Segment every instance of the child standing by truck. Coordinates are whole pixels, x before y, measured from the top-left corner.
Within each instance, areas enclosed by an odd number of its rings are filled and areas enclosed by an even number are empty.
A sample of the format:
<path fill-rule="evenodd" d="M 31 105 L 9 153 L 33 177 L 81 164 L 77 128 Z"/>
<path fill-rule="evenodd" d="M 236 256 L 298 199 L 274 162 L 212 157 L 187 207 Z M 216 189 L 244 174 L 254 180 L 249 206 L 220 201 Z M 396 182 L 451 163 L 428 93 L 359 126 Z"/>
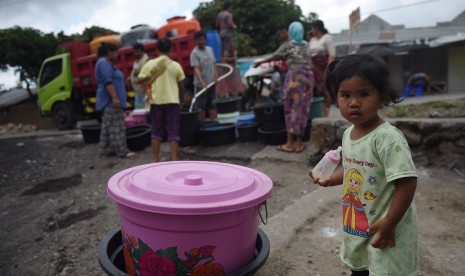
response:
<path fill-rule="evenodd" d="M 172 41 L 166 37 L 157 41 L 157 48 L 161 55 L 155 59 L 150 60 L 143 66 L 138 77 L 142 83 L 151 85 L 151 90 L 147 95 L 150 106 L 150 110 L 152 127 L 152 139 L 153 161 L 159 163 L 159 151 L 161 142 L 165 135 L 167 135 L 171 151 L 171 161 L 177 160 L 180 136 L 180 121 L 181 101 L 184 91 L 183 81 L 185 77 L 183 70 L 179 63 L 170 59 L 170 55 L 172 50 Z"/>
<path fill-rule="evenodd" d="M 400 130 L 386 122 L 377 114 L 381 106 L 399 102 L 399 93 L 390 83 L 388 71 L 383 61 L 371 55 L 349 55 L 337 59 L 329 65 L 326 74 L 326 88 L 337 101 L 342 116 L 354 125 L 345 130 L 342 140 L 342 168 L 334 172 L 329 179 L 323 180 L 315 178 L 314 183 L 324 186 L 333 186 L 342 184 L 343 234 L 343 240 L 340 252 L 340 256 L 345 266 L 352 270 L 352 275 L 417 275 L 419 268 L 419 253 L 415 205 L 413 201 L 417 183 L 417 175 L 408 144 Z M 311 171 L 309 175 L 313 178 Z"/>

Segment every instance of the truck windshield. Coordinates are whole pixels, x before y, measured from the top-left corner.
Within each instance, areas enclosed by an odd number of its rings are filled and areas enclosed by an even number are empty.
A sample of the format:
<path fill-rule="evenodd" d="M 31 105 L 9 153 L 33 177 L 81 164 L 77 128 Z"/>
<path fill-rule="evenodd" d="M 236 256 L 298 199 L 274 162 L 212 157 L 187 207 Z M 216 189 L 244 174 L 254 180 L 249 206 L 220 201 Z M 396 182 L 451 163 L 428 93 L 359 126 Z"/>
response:
<path fill-rule="evenodd" d="M 58 60 L 53 60 L 46 63 L 44 66 L 40 80 L 40 86 L 44 86 L 57 77 L 61 74 L 62 70 L 62 60 L 60 59 L 56 59 Z"/>

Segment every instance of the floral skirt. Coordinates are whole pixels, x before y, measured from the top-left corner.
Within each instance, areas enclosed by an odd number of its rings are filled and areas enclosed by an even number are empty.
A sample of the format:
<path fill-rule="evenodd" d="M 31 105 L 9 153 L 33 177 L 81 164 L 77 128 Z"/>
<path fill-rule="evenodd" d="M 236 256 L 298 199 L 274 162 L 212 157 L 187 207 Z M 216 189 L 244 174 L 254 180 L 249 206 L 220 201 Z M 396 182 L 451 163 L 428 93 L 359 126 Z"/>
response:
<path fill-rule="evenodd" d="M 300 66 L 292 65 L 294 66 L 289 66 L 284 85 L 284 107 L 286 128 L 288 133 L 298 136 L 303 136 L 307 123 L 310 110 L 312 95 L 313 95 L 314 77 L 310 65 L 298 65 Z"/>

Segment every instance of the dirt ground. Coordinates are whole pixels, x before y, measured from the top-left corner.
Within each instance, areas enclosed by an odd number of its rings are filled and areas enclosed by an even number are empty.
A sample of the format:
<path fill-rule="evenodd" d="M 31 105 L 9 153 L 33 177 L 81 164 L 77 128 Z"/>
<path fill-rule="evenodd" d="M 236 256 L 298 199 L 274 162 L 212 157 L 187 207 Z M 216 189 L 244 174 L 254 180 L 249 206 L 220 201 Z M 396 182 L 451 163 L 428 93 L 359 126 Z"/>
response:
<path fill-rule="evenodd" d="M 108 179 L 114 174 L 126 168 L 150 162 L 151 156 L 149 147 L 140 153 L 135 161 L 117 158 L 99 158 L 96 152 L 97 144 L 84 144 L 80 135 L 65 135 L 61 136 L 30 139 L 9 139 L 0 141 L 0 148 L 2 164 L 0 171 L 0 212 L 1 216 L 0 247 L 0 275 L 105 275 L 98 263 L 97 248 L 103 236 L 109 231 L 120 225 L 115 205 L 107 195 L 106 186 Z M 460 275 L 465 269 L 464 245 L 465 229 L 465 204 L 463 200 L 465 193 L 465 181 L 456 174 L 445 168 L 419 168 L 421 179 L 416 198 L 420 224 L 422 275 Z M 340 265 L 338 255 L 340 238 L 339 223 L 339 203 L 335 201 L 327 205 L 315 220 L 306 222 L 301 229 L 297 229 L 293 239 L 284 248 L 272 253 L 257 275 L 261 276 L 270 275 L 349 275 Z M 305 175 L 309 164 L 299 163 L 286 163 L 266 159 L 250 161 L 247 157 L 243 159 L 225 160 L 220 158 L 213 161 L 236 163 L 260 170 L 271 177 L 274 182 L 274 193 L 268 205 L 271 218 L 302 196 L 318 188 L 313 185 L 309 185 Z M 237 145 L 251 155 L 264 147 L 255 143 Z M 194 158 L 188 155 L 180 155 L 184 159 Z"/>
<path fill-rule="evenodd" d="M 131 160 L 116 158 L 98 158 L 97 144 L 84 144 L 81 135 L 61 135 L 52 137 L 5 139 L 0 141 L 0 215 L 1 219 L 0 234 L 0 275 L 105 275 L 98 263 L 98 244 L 107 232 L 119 226 L 119 219 L 115 205 L 105 192 L 109 177 L 124 169 L 151 162 L 150 148 L 140 151 L 137 159 Z M 415 199 L 417 206 L 421 247 L 421 275 L 464 275 L 465 267 L 465 216 L 465 180 L 447 167 L 451 165 L 446 162 L 442 167 L 418 168 L 419 182 Z M 286 246 L 271 253 L 266 263 L 256 276 L 317 275 L 350 275 L 340 264 L 338 254 L 341 237 L 339 201 L 335 200 L 327 204 L 314 219 L 305 221 L 302 227 L 295 230 L 293 237 Z M 308 183 L 306 173 L 310 167 L 304 162 L 286 162 L 264 158 L 251 161 L 251 156 L 265 147 L 256 143 L 246 143 L 225 148 L 215 147 L 218 152 L 230 150 L 244 152 L 241 158 L 226 159 L 227 154 L 223 153 L 205 160 L 234 163 L 259 170 L 271 177 L 274 183 L 274 193 L 268 203 L 269 217 L 275 216 L 303 196 L 313 192 L 317 187 Z M 419 108 L 417 112 L 423 116 L 452 117 L 463 112 L 464 108 L 440 103 L 429 107 L 427 114 L 424 108 Z M 182 159 L 197 159 L 183 149 Z M 392 111 L 394 116 L 400 116 L 406 112 L 403 108 Z M 406 114 L 414 115 L 411 108 Z M 465 101 L 458 101 L 461 106 Z"/>

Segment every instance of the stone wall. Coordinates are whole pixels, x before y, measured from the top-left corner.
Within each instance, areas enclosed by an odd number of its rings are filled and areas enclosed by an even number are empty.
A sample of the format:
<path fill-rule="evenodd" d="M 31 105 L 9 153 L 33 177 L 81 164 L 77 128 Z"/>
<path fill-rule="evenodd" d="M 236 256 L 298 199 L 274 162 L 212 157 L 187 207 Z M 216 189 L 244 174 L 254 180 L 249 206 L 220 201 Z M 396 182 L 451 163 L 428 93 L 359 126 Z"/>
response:
<path fill-rule="evenodd" d="M 465 118 L 450 118 L 432 119 L 404 118 L 402 119 L 388 119 L 390 123 L 400 129 L 404 134 L 410 146 L 413 158 L 416 166 L 433 166 L 450 167 L 455 161 L 465 157 Z M 313 120 L 309 144 L 308 151 L 310 165 L 314 165 L 319 161 L 326 151 L 337 148 L 341 143 L 343 133 L 350 125 L 348 121 L 336 119 L 319 118 Z"/>

